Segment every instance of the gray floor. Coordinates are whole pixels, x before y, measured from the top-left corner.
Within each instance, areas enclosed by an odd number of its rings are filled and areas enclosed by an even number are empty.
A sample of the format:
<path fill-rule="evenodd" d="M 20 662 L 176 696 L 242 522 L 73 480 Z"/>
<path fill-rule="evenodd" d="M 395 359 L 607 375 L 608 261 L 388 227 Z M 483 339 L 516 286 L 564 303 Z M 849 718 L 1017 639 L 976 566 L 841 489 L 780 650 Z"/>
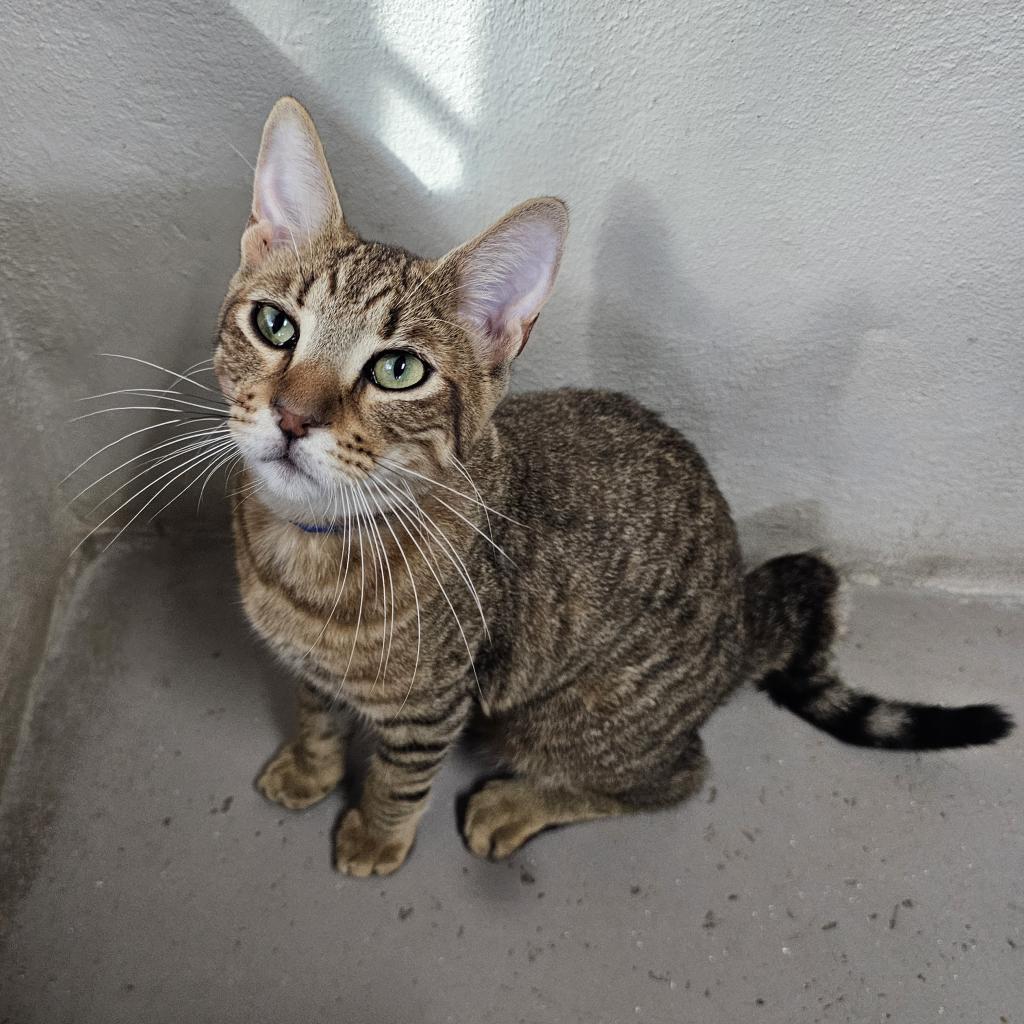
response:
<path fill-rule="evenodd" d="M 466 758 L 446 769 L 410 862 L 392 879 L 361 881 L 340 877 L 331 868 L 331 834 L 342 796 L 305 813 L 289 814 L 263 801 L 252 788 L 254 772 L 290 727 L 290 685 L 248 636 L 235 597 L 229 559 L 221 542 L 117 547 L 85 573 L 41 676 L 22 747 L 3 794 L 1 1022 L 209 1021 L 343 1022 L 347 1024 L 625 1022 L 992 1021 L 1024 1021 L 1024 845 L 1022 839 L 1024 740 L 1019 733 L 998 748 L 921 756 L 861 752 L 828 741 L 752 692 L 740 694 L 705 730 L 715 777 L 697 801 L 668 813 L 545 834 L 509 864 L 482 863 L 465 851 L 455 831 L 453 800 L 475 774 Z M 887 693 L 953 702 L 995 697 L 1024 719 L 1024 611 L 1009 605 L 859 588 L 842 661 L 849 677 Z"/>

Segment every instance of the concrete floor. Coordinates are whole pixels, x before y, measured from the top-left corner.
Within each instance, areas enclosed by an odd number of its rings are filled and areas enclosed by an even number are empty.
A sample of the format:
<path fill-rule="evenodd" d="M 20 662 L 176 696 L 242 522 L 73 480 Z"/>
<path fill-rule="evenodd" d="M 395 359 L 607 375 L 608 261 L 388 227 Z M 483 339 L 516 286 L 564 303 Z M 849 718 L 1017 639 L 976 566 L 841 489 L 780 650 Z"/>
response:
<path fill-rule="evenodd" d="M 343 797 L 295 815 L 264 802 L 251 787 L 256 770 L 291 727 L 290 686 L 244 627 L 223 541 L 119 545 L 84 573 L 43 668 L 2 804 L 0 1022 L 233 1021 L 493 1024 L 874 1021 L 1024 1022 L 1024 739 L 1020 732 L 997 748 L 920 756 L 855 751 L 820 736 L 755 693 L 741 693 L 706 729 L 714 779 L 697 800 L 670 813 L 598 823 L 543 835 L 510 864 L 480 863 L 458 841 L 452 805 L 476 770 L 464 756 L 445 770 L 410 862 L 390 880 L 341 878 L 331 868 L 331 834 Z M 861 587 L 841 658 L 848 677 L 886 693 L 952 702 L 996 698 L 1024 721 L 1024 609 L 1003 604 Z"/>

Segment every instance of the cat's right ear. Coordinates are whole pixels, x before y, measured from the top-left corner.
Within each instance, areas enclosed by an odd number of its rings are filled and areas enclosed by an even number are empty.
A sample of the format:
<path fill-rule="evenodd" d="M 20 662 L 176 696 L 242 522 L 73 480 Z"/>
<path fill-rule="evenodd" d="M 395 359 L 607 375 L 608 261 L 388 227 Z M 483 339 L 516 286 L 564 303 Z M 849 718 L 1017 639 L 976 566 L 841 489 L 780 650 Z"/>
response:
<path fill-rule="evenodd" d="M 249 267 L 256 265 L 271 251 L 286 246 L 297 251 L 324 230 L 330 223 L 342 223 L 342 211 L 317 131 L 308 113 L 300 103 L 291 97 L 284 97 L 276 103 L 265 123 L 255 176 L 251 216 L 241 244 L 242 266 Z"/>

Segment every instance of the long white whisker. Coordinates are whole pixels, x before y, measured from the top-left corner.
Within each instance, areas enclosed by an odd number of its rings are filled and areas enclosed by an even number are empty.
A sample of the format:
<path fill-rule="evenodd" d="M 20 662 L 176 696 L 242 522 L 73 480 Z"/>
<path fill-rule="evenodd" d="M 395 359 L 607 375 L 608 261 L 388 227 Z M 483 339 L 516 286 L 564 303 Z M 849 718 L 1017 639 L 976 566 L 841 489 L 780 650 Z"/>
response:
<path fill-rule="evenodd" d="M 377 670 L 371 690 L 372 692 L 380 678 L 384 663 L 387 629 L 387 595 L 384 582 L 384 571 L 380 563 L 376 540 L 371 526 L 368 508 L 364 505 L 356 505 L 359 510 L 360 522 L 366 524 L 367 540 L 367 545 L 377 573 L 373 574 L 375 597 L 381 596 L 382 624 L 381 651 Z M 354 491 L 353 496 L 358 502 L 359 494 Z M 378 587 L 378 574 L 380 582 Z"/>
<path fill-rule="evenodd" d="M 344 502 L 346 545 L 344 556 L 344 578 L 342 574 L 342 559 L 339 558 L 334 601 L 330 612 L 326 618 L 320 631 L 312 644 L 303 657 L 308 658 L 324 635 L 337 609 L 344 591 L 344 586 L 347 581 L 349 565 L 349 558 L 351 551 L 351 532 L 348 519 L 348 511 L 349 505 L 347 492 L 340 492 Z M 335 504 L 337 501 L 337 494 L 335 494 Z"/>
<path fill-rule="evenodd" d="M 205 467 L 201 467 L 198 473 L 190 480 L 177 493 L 155 512 L 151 515 L 148 521 L 152 522 L 162 512 L 177 500 L 202 477 Z M 202 488 L 205 489 L 205 484 L 217 469 L 234 457 L 233 445 L 225 452 L 221 448 L 219 458 L 214 460 Z"/>
<path fill-rule="evenodd" d="M 131 517 L 105 546 L 104 551 L 108 549 L 156 499 L 179 479 L 197 465 L 201 465 L 211 459 L 216 459 L 222 452 L 221 448 L 213 452 L 203 452 L 193 458 L 147 500 Z M 179 494 L 185 492 L 186 487 Z"/>
<path fill-rule="evenodd" d="M 104 352 L 99 355 L 106 357 L 124 359 L 145 365 L 158 370 L 178 379 L 189 383 L 219 396 L 220 392 L 187 376 L 150 361 L 134 356 L 116 353 Z"/>
<path fill-rule="evenodd" d="M 185 421 L 179 419 L 172 419 L 149 425 L 132 431 L 111 442 L 99 449 L 80 463 L 59 482 L 63 484 L 91 461 L 110 448 L 135 435 L 161 427 L 176 425 Z"/>
<path fill-rule="evenodd" d="M 353 510 L 356 514 L 356 534 L 359 545 L 360 587 L 360 595 L 356 622 L 350 654 L 342 679 L 342 686 L 347 680 L 356 649 L 362 617 L 365 585 L 365 569 L 362 539 L 362 532 L 360 527 L 358 510 L 353 506 Z"/>
<path fill-rule="evenodd" d="M 355 495 L 361 502 L 366 512 L 368 522 L 376 538 L 376 542 L 380 555 L 382 587 L 384 582 L 383 576 L 386 570 L 388 579 L 388 586 L 384 588 L 383 599 L 385 611 L 382 642 L 387 635 L 388 619 L 386 606 L 390 592 L 390 637 L 387 641 L 386 652 L 383 659 L 381 682 L 385 682 L 387 669 L 394 640 L 395 622 L 395 594 L 394 581 L 387 555 L 386 547 L 366 498 L 361 484 L 356 490 Z"/>
<path fill-rule="evenodd" d="M 470 667 L 476 682 L 477 689 L 483 701 L 482 691 L 477 674 L 471 648 L 457 612 L 431 560 L 409 528 L 409 524 L 414 525 L 426 544 L 426 538 L 407 510 L 403 506 L 391 505 L 398 517 L 401 525 L 420 553 L 426 565 L 438 586 L 453 616 L 467 651 Z M 395 717 L 401 712 L 400 708 Z"/>
<path fill-rule="evenodd" d="M 203 420 L 218 419 L 225 420 L 233 418 L 228 412 L 210 408 L 214 415 L 201 415 L 182 408 L 155 406 L 120 406 L 97 410 L 74 417 L 68 421 L 72 423 L 101 414 L 120 411 L 154 411 L 175 414 L 184 418 L 189 418 L 193 420 Z"/>
<path fill-rule="evenodd" d="M 493 544 L 493 536 L 488 509 L 484 503 L 482 495 L 471 475 L 466 467 L 454 452 L 448 453 L 452 463 L 455 467 L 471 486 L 477 499 L 483 507 L 489 538 Z"/>
<path fill-rule="evenodd" d="M 382 520 L 394 539 L 397 548 L 404 563 L 413 592 L 416 617 L 417 632 L 416 651 L 413 670 L 408 691 L 399 709 L 399 714 L 405 706 L 412 692 L 417 673 L 421 655 L 422 632 L 420 606 L 416 584 L 410 564 L 405 554 L 403 547 L 375 495 L 368 491 L 368 497 L 372 500 L 380 515 Z M 377 488 L 376 481 L 371 479 L 366 482 Z"/>
<path fill-rule="evenodd" d="M 492 537 L 480 530 L 473 522 L 460 512 L 437 495 L 433 495 L 433 499 L 457 516 L 479 535 L 484 540 L 509 561 L 514 566 L 516 565 L 515 561 L 495 542 Z"/>
<path fill-rule="evenodd" d="M 181 372 L 186 376 L 196 372 L 213 372 L 214 368 L 213 366 L 214 360 L 213 356 L 208 358 L 194 363 Z"/>
<path fill-rule="evenodd" d="M 148 483 L 138 491 L 131 495 L 115 509 L 106 516 L 83 537 L 71 552 L 72 555 L 107 522 L 127 505 L 138 497 L 151 487 L 153 487 L 168 476 L 180 469 L 180 465 L 173 468 L 154 480 Z M 197 461 L 209 457 L 211 453 L 204 450 L 200 455 L 190 458 L 186 463 L 182 471 L 186 471 Z M 137 512 L 132 521 L 136 518 L 138 514 Z M 117 536 L 124 530 L 122 529 Z M 170 483 L 173 483 L 173 477 Z"/>
<path fill-rule="evenodd" d="M 242 457 L 236 452 L 229 452 L 222 461 L 215 465 L 207 474 L 201 486 L 196 506 L 197 511 L 200 509 L 205 489 L 217 470 L 222 467 L 235 462 Z M 230 476 L 231 469 L 229 467 L 226 477 Z"/>
<path fill-rule="evenodd" d="M 422 524 L 441 544 L 441 549 L 452 564 L 473 598 L 485 632 L 489 637 L 489 630 L 476 587 L 462 559 L 446 534 L 436 522 L 416 501 L 411 492 L 407 491 L 406 495 L 411 503 L 411 507 L 407 506 L 408 510 L 417 516 Z M 402 495 L 394 485 L 390 485 L 387 481 L 381 480 L 381 483 L 390 488 L 401 503 Z"/>
<path fill-rule="evenodd" d="M 501 512 L 448 485 L 384 458 L 378 457 L 377 462 L 394 472 L 409 475 L 450 492 L 473 504 L 477 504 L 486 510 L 518 526 L 525 526 Z"/>
<path fill-rule="evenodd" d="M 214 400 L 202 395 L 197 395 L 186 392 L 182 392 L 174 388 L 156 388 L 133 387 L 122 389 L 118 389 L 83 397 L 76 400 L 78 402 L 92 401 L 117 395 L 136 395 L 161 401 L 168 400 L 176 401 L 185 400 L 190 400 L 202 403 L 212 403 Z M 225 400 L 222 405 L 225 410 L 229 407 Z"/>
<path fill-rule="evenodd" d="M 227 434 L 219 428 L 213 428 L 208 436 L 187 438 L 176 438 L 171 441 L 185 441 L 180 447 L 148 460 L 143 469 L 136 473 L 93 506 L 89 513 L 90 516 L 117 494 L 129 487 L 133 482 L 159 466 L 176 459 L 178 456 L 217 444 L 221 433 Z M 90 485 L 73 498 L 72 503 L 94 485 Z M 112 473 L 123 467 L 126 463 L 110 472 Z M 150 454 L 146 451 L 143 456 Z"/>
<path fill-rule="evenodd" d="M 107 472 L 78 492 L 67 504 L 72 504 L 94 487 L 110 476 L 129 465 L 156 452 L 174 445 L 201 437 L 206 437 L 218 434 L 227 434 L 227 430 L 222 426 L 211 428 L 204 428 L 177 434 L 169 440 L 149 448 L 135 456 L 131 457 Z"/>

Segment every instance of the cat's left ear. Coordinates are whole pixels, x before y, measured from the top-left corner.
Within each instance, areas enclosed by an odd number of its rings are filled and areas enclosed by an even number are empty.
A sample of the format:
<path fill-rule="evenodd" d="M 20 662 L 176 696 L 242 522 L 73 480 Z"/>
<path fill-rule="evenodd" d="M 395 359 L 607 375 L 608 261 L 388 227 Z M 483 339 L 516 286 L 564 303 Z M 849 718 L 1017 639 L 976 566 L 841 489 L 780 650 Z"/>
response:
<path fill-rule="evenodd" d="M 269 251 L 282 247 L 299 250 L 332 222 L 343 223 L 341 208 L 318 133 L 308 113 L 300 103 L 291 97 L 284 97 L 275 104 L 265 124 L 255 173 L 251 218 L 242 239 L 242 266 L 257 264 Z"/>
<path fill-rule="evenodd" d="M 512 360 L 522 351 L 542 307 L 550 295 L 559 266 L 568 228 L 568 212 L 565 203 L 553 196 L 531 199 L 516 207 L 481 235 L 445 256 L 442 261 L 453 285 L 456 303 L 456 314 L 469 328 L 479 355 L 486 365 L 495 366 Z"/>

